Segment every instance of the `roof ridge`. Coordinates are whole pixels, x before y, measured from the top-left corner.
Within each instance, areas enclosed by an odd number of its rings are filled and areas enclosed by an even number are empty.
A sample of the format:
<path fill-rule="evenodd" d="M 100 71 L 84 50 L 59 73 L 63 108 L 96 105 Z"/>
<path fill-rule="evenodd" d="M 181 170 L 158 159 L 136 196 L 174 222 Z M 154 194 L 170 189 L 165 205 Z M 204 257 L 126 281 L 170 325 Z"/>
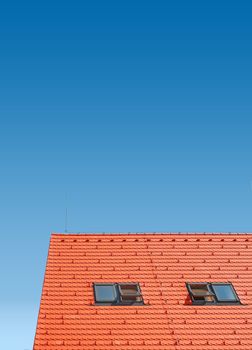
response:
<path fill-rule="evenodd" d="M 82 236 L 109 235 L 117 236 L 128 235 L 192 235 L 190 236 L 199 235 L 252 235 L 252 232 L 70 232 L 66 233 L 62 232 L 52 232 L 51 235 L 54 236 L 72 236 L 76 235 L 79 236 L 84 235 Z"/>

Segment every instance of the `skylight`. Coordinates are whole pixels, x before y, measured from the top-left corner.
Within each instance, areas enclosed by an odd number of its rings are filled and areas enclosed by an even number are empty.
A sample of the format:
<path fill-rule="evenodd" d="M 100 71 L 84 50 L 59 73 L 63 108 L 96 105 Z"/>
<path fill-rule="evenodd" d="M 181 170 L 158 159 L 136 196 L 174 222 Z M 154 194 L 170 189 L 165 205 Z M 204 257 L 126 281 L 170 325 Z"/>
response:
<path fill-rule="evenodd" d="M 211 283 L 207 282 L 201 283 L 194 282 L 192 283 L 187 283 L 186 285 L 193 304 L 207 304 L 236 303 L 241 303 L 231 283 Z"/>
<path fill-rule="evenodd" d="M 143 304 L 143 298 L 141 292 L 140 287 L 138 283 L 94 283 L 94 289 L 95 303 L 97 304 L 120 305 Z"/>
<path fill-rule="evenodd" d="M 95 284 L 94 287 L 95 294 L 95 298 L 96 302 L 103 303 L 111 303 L 116 302 L 117 298 L 117 294 L 116 289 L 114 284 Z"/>
<path fill-rule="evenodd" d="M 139 286 L 137 283 L 122 283 L 118 284 L 121 302 L 125 302 L 129 303 L 134 302 L 142 302 L 142 298 Z"/>
<path fill-rule="evenodd" d="M 230 284 L 219 284 L 213 283 L 212 286 L 212 288 L 215 294 L 216 298 L 219 302 L 235 302 L 239 301 L 239 300 L 235 291 L 232 285 Z"/>

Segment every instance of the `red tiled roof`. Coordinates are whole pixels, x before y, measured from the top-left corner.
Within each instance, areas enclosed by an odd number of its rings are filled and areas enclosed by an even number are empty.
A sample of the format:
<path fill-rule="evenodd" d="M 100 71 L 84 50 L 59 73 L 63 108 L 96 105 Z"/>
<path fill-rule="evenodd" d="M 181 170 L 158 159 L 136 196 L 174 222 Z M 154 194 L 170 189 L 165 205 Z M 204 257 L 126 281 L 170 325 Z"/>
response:
<path fill-rule="evenodd" d="M 252 350 L 252 234 L 80 234 L 52 234 L 36 333 L 34 350 L 172 350 Z M 188 293 L 184 283 L 188 281 L 193 282 L 232 282 L 241 300 L 242 305 L 204 306 L 187 305 Z M 141 288 L 146 306 L 94 306 L 93 282 L 140 282 Z"/>

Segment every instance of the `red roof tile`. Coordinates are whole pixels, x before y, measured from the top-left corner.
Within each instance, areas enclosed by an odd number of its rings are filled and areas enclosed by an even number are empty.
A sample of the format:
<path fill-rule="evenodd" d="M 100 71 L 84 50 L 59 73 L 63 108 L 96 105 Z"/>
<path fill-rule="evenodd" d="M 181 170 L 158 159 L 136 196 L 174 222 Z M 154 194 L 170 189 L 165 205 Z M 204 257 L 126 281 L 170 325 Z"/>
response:
<path fill-rule="evenodd" d="M 53 234 L 51 239 L 34 346 L 34 350 L 146 350 L 252 350 L 252 234 L 73 234 Z M 241 300 L 242 305 L 204 306 L 187 305 L 188 293 L 184 283 L 189 282 L 232 282 Z M 94 306 L 93 282 L 128 282 L 130 281 L 139 282 L 146 306 Z"/>

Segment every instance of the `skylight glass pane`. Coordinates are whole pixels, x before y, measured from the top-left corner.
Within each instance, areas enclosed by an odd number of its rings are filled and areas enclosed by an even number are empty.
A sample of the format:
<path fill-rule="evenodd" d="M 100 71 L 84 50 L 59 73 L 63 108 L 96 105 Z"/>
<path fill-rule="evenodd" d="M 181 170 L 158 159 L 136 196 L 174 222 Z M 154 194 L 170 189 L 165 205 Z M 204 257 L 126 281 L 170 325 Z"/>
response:
<path fill-rule="evenodd" d="M 96 302 L 115 302 L 117 298 L 117 295 L 115 285 L 111 284 L 104 285 L 100 284 L 96 284 L 94 288 L 95 288 L 95 296 Z"/>
<path fill-rule="evenodd" d="M 212 287 L 214 291 L 218 301 L 229 301 L 231 302 L 238 301 L 234 291 L 231 285 L 229 284 L 212 284 Z"/>

